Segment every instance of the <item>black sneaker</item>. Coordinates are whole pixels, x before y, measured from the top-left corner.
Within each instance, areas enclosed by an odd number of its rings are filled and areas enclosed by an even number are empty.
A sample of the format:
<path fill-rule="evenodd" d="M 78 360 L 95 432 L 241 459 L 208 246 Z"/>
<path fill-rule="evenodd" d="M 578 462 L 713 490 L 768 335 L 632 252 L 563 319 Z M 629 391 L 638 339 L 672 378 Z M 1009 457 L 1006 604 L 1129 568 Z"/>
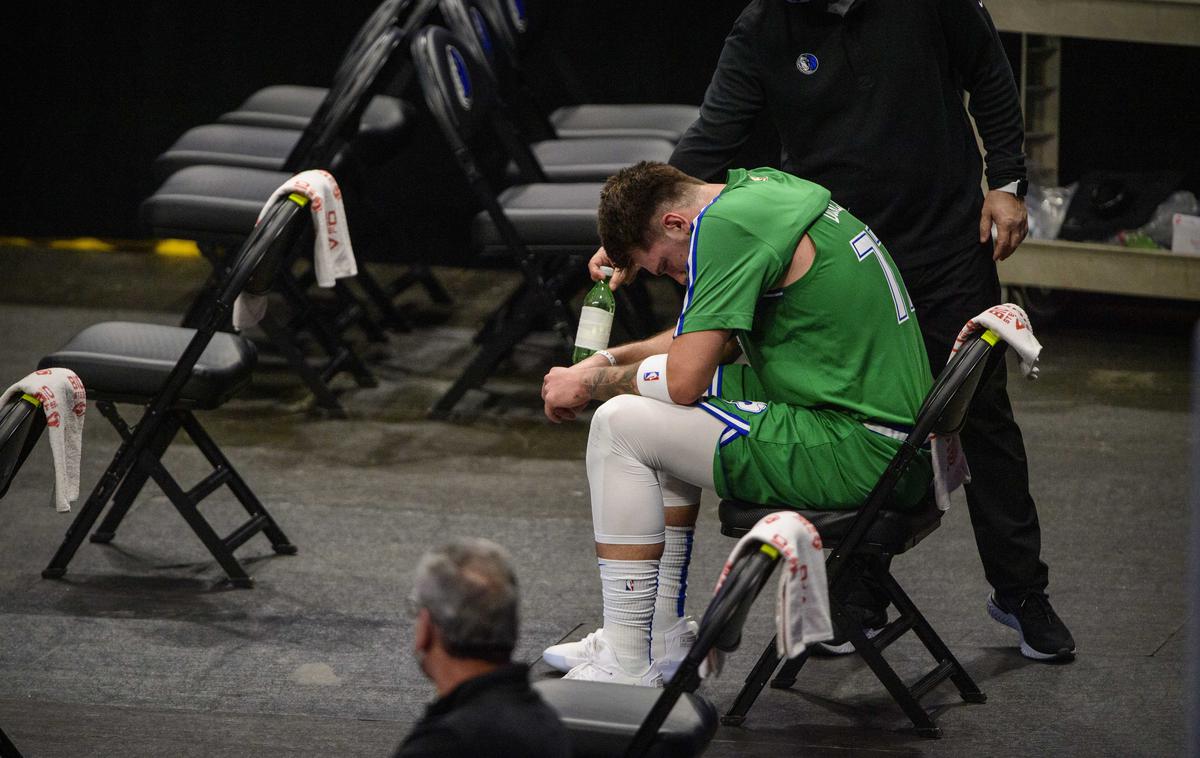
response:
<path fill-rule="evenodd" d="M 859 619 L 864 629 L 865 636 L 870 639 L 879 634 L 888 622 L 887 609 L 869 609 L 852 606 L 846 606 L 846 612 L 854 618 Z M 830 640 L 818 643 L 812 648 L 812 654 L 819 656 L 839 656 L 854 653 L 855 649 L 852 642 L 834 625 L 835 637 Z"/>
<path fill-rule="evenodd" d="M 994 591 L 987 601 L 987 610 L 992 619 L 1017 631 L 1020 637 L 1020 650 L 1025 657 L 1040 661 L 1072 661 L 1075 657 L 1075 643 L 1070 632 L 1051 606 L 1047 596 L 1041 592 L 1033 592 L 1013 598 L 997 597 Z"/>

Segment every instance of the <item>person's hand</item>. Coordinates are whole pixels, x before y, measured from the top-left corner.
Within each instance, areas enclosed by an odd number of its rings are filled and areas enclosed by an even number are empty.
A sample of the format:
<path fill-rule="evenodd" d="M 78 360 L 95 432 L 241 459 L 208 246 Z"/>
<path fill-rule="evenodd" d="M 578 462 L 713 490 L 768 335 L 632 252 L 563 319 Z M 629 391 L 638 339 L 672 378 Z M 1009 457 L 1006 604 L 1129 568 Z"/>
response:
<path fill-rule="evenodd" d="M 579 367 L 555 367 L 545 376 L 542 389 L 542 397 L 544 401 L 544 410 L 548 419 L 555 423 L 572 420 L 586 407 L 590 399 L 590 394 L 583 379 L 587 371 L 581 371 Z M 603 357 L 599 356 L 602 361 L 608 362 Z"/>
<path fill-rule="evenodd" d="M 982 210 L 979 228 L 980 236 L 980 243 L 985 243 L 991 235 L 993 224 L 995 228 L 995 237 L 993 257 L 995 261 L 1004 260 L 1012 254 L 1025 238 L 1028 232 L 1027 210 L 1023 199 L 1003 190 L 992 190 L 986 194 Z"/>
<path fill-rule="evenodd" d="M 613 267 L 604 248 L 600 247 L 588 262 L 589 275 L 593 281 L 600 281 L 604 276 L 600 269 L 604 266 Z M 609 283 L 611 289 L 615 291 L 624 284 L 634 279 L 638 270 L 636 264 L 632 264 L 626 269 L 618 269 L 614 267 L 614 274 Z"/>

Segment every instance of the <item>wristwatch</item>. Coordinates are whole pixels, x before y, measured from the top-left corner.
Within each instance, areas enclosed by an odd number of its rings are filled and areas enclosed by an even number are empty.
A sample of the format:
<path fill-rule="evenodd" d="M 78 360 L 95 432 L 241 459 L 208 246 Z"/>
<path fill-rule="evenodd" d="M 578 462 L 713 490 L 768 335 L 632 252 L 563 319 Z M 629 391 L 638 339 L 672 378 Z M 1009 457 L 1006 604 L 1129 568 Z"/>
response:
<path fill-rule="evenodd" d="M 1021 179 L 1009 183 L 1003 186 L 995 188 L 997 190 L 1007 192 L 1014 195 L 1019 198 L 1025 198 L 1028 188 L 1028 181 L 1025 179 Z"/>

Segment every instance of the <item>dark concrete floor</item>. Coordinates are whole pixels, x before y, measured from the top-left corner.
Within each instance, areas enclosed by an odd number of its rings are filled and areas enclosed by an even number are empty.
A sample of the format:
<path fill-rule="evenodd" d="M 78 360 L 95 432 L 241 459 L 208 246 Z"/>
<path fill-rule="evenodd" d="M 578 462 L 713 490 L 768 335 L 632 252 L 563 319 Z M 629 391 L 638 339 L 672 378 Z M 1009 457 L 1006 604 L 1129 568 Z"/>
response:
<path fill-rule="evenodd" d="M 325 419 L 307 412 L 303 393 L 283 370 L 265 368 L 246 395 L 201 418 L 301 551 L 294 557 L 275 556 L 261 537 L 241 548 L 258 585 L 253 590 L 230 590 L 214 563 L 159 491 L 149 486 L 111 546 L 84 544 L 63 581 L 39 578 L 71 518 L 53 512 L 48 445 L 40 443 L 0 508 L 0 724 L 28 756 L 387 755 L 432 696 L 409 654 L 411 624 L 403 608 L 414 562 L 426 547 L 455 534 L 489 535 L 516 555 L 523 594 L 523 630 L 518 657 L 533 661 L 544 646 L 599 623 L 599 604 L 582 457 L 586 425 L 552 426 L 540 420 L 537 390 L 549 353 L 533 342 L 509 368 L 485 414 L 451 423 L 427 421 L 421 412 L 469 353 L 470 326 L 507 276 L 445 271 L 464 304 L 446 321 L 371 348 L 381 387 L 364 391 L 344 383 L 349 420 Z M 819 755 L 1179 755 L 1184 745 L 1188 606 L 1185 571 L 1187 544 L 1189 324 L 1199 314 L 1180 304 L 1072 299 L 1072 311 L 1038 331 L 1045 348 L 1041 381 L 1028 384 L 1010 372 L 1014 401 L 1025 432 L 1055 605 L 1076 634 L 1080 658 L 1070 666 L 1029 663 L 1016 652 L 1014 635 L 985 616 L 987 592 L 961 496 L 940 530 L 896 564 L 900 579 L 990 697 L 984 705 L 959 704 L 947 684 L 932 694 L 945 735 L 935 742 L 918 738 L 869 672 L 854 659 L 813 660 L 791 691 L 766 690 L 744 728 L 720 728 L 708 756 Z M 201 261 L 115 254 L 37 253 L 71 280 L 59 290 L 32 276 L 33 251 L 0 250 L 0 300 L 0 378 L 16 379 L 83 325 L 116 318 L 173 323 L 204 273 Z M 724 708 L 770 633 L 771 601 L 764 595 L 748 624 L 746 644 L 701 691 Z M 730 542 L 715 530 L 715 500 L 706 497 L 692 575 L 691 611 L 699 614 Z M 116 434 L 93 412 L 84 435 L 83 488 L 91 488 L 116 448 Z M 204 474 L 197 449 L 177 443 L 167 464 L 186 485 Z M 923 663 L 914 646 L 901 642 L 889 654 L 901 671 L 913 676 Z M 232 505 L 205 506 L 215 522 L 232 524 Z"/>

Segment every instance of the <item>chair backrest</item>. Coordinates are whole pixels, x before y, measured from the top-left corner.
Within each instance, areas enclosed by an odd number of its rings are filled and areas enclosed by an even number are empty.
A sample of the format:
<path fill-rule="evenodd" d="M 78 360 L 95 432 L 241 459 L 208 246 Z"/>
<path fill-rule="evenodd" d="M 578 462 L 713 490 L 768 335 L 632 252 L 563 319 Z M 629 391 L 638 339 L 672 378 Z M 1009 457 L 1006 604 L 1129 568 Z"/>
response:
<path fill-rule="evenodd" d="M 508 64 L 498 49 L 497 35 L 493 27 L 493 21 L 489 19 L 485 13 L 480 0 L 439 0 L 439 9 L 442 17 L 450 31 L 471 48 L 477 59 L 489 68 L 495 78 L 500 79 L 499 67 Z"/>
<path fill-rule="evenodd" d="M 1007 348 L 991 330 L 985 330 L 965 343 L 953 356 L 936 379 L 917 416 L 910 442 L 920 445 L 930 433 L 949 434 L 960 430 L 965 420 L 967 410 L 984 373 L 992 348 L 1003 350 Z"/>
<path fill-rule="evenodd" d="M 346 50 L 331 81 L 334 87 L 355 67 L 358 57 L 389 27 L 401 22 L 409 10 L 413 0 L 382 0 L 359 28 Z"/>
<path fill-rule="evenodd" d="M 45 428 L 45 417 L 40 408 L 40 403 L 37 399 L 27 395 L 15 396 L 0 409 L 0 499 L 6 494 L 16 473 Z"/>
<path fill-rule="evenodd" d="M 426 103 L 477 193 L 485 192 L 479 182 L 485 179 L 472 147 L 484 134 L 494 135 L 506 154 L 517 164 L 522 183 L 545 181 L 545 175 L 529 147 L 522 139 L 499 93 L 492 74 L 473 52 L 476 46 L 466 43 L 444 27 L 430 26 L 420 31 L 412 43 L 412 57 Z"/>
<path fill-rule="evenodd" d="M 409 0 L 396 5 L 395 20 L 369 41 L 363 43 L 361 49 L 339 72 L 328 92 L 285 162 L 285 170 L 294 172 L 311 168 L 330 168 L 335 157 L 357 132 L 359 121 L 372 96 L 398 73 L 398 61 L 394 53 L 404 47 L 409 37 L 436 7 L 436 0 Z"/>
<path fill-rule="evenodd" d="M 260 219 L 233 259 L 217 298 L 217 305 L 230 309 L 238 296 L 244 291 L 259 295 L 266 294 L 271 288 L 279 271 L 299 239 L 310 226 L 309 198 L 298 193 L 292 193 L 276 200 Z"/>
<path fill-rule="evenodd" d="M 744 624 L 751 608 L 779 561 L 780 552 L 772 546 L 761 542 L 756 550 L 748 551 L 736 560 L 720 589 L 713 597 L 700 623 L 696 641 L 642 723 L 629 746 L 625 756 L 641 756 L 647 754 L 658 731 L 682 695 L 696 690 L 700 684 L 699 669 L 701 663 L 714 647 L 723 651 L 732 651 L 739 645 Z"/>
<path fill-rule="evenodd" d="M 528 46 L 530 38 L 530 20 L 526 10 L 525 0 L 479 0 L 479 5 L 495 28 L 497 43 L 501 48 L 500 52 L 508 59 L 508 64 L 515 70 L 521 70 L 521 59 Z"/>
<path fill-rule="evenodd" d="M 973 396 L 988 363 L 988 356 L 996 345 L 1004 346 L 995 333 L 987 330 L 969 339 L 952 357 L 935 381 L 915 419 L 914 427 L 891 460 L 864 503 L 853 523 L 827 561 L 827 575 L 831 590 L 842 577 L 847 558 L 857 549 L 879 513 L 891 500 L 894 489 L 918 451 L 933 432 L 945 434 L 960 429 Z"/>
<path fill-rule="evenodd" d="M 469 144 L 479 135 L 489 129 L 498 98 L 494 80 L 473 51 L 478 45 L 464 41 L 443 27 L 431 26 L 420 31 L 412 44 L 412 57 L 426 102 L 444 134 L 456 150 Z"/>

